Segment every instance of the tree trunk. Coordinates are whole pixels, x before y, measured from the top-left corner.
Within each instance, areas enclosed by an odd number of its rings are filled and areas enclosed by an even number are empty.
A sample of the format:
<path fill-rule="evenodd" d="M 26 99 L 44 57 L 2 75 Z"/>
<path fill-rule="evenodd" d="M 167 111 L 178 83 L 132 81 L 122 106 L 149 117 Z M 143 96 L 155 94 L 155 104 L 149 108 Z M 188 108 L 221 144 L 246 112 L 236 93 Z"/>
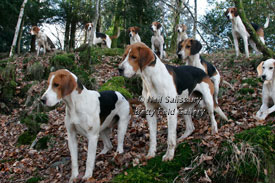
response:
<path fill-rule="evenodd" d="M 94 25 L 92 29 L 91 39 L 89 45 L 90 46 L 94 45 L 91 43 L 93 43 L 94 35 L 95 30 L 96 30 L 98 18 L 99 18 L 99 3 L 100 5 L 99 0 L 96 0 L 96 7 L 95 5 L 96 9 L 95 14 L 95 18 L 93 22 L 93 26 Z"/>
<path fill-rule="evenodd" d="M 117 0 L 117 2 L 115 16 L 114 24 L 113 35 L 117 35 L 119 30 L 120 14 L 119 10 L 122 6 L 122 4 L 118 1 L 120 0 Z M 116 48 L 117 46 L 117 38 L 116 38 L 112 40 L 112 48 Z"/>
<path fill-rule="evenodd" d="M 69 50 L 72 51 L 75 47 L 75 39 L 76 27 L 76 23 L 77 23 L 75 19 L 76 18 L 72 18 L 71 26 L 70 37 L 69 46 Z"/>
<path fill-rule="evenodd" d="M 24 0 L 21 7 L 18 20 L 17 23 L 17 24 L 13 40 L 11 48 L 9 55 L 11 57 L 13 54 L 14 48 L 16 45 L 19 32 L 20 27 L 24 13 L 25 4 L 27 3 L 27 0 Z"/>
<path fill-rule="evenodd" d="M 247 18 L 243 7 L 243 3 L 242 0 L 234 0 L 236 6 L 238 10 L 239 14 L 240 17 L 252 39 L 256 44 L 257 48 L 262 52 L 265 57 L 269 57 L 274 58 L 275 56 L 274 52 L 270 49 L 264 44 L 261 41 L 256 33 L 256 32 L 250 23 Z"/>
<path fill-rule="evenodd" d="M 173 33 L 171 40 L 171 51 L 175 51 L 177 47 L 177 39 L 178 33 L 176 29 L 176 26 L 179 24 L 180 20 L 180 10 L 182 5 L 180 4 L 182 4 L 182 0 L 176 0 L 176 5 L 175 9 L 176 7 L 174 14 L 174 18 Z"/>
<path fill-rule="evenodd" d="M 64 46 L 64 50 L 67 51 L 69 50 L 69 45 L 70 31 L 70 22 L 71 24 L 70 19 L 67 19 L 66 22 L 65 29 L 65 33 Z"/>
<path fill-rule="evenodd" d="M 196 39 L 197 25 L 197 0 L 194 0 L 194 19 L 193 34 L 193 38 Z"/>
<path fill-rule="evenodd" d="M 101 16 L 99 16 L 98 21 L 97 20 L 97 25 L 96 32 L 101 32 Z M 101 1 L 99 1 L 99 15 L 101 14 Z"/>
<path fill-rule="evenodd" d="M 24 17 L 23 15 L 22 23 L 21 23 L 19 35 L 17 43 L 17 54 L 19 55 L 21 51 L 21 43 L 23 30 L 24 22 Z"/>

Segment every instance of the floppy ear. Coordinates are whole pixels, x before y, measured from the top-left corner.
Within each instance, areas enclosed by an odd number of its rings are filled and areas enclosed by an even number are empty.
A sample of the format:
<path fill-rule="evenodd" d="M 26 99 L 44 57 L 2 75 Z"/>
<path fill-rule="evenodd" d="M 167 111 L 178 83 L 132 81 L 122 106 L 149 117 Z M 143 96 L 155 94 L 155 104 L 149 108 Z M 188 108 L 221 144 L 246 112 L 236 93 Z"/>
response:
<path fill-rule="evenodd" d="M 228 8 L 224 14 L 226 17 L 228 15 L 229 11 L 229 10 Z"/>
<path fill-rule="evenodd" d="M 234 9 L 234 16 L 237 17 L 239 15 L 236 7 L 232 8 Z"/>
<path fill-rule="evenodd" d="M 157 29 L 161 28 L 162 26 L 158 21 L 157 25 Z"/>
<path fill-rule="evenodd" d="M 186 31 L 187 30 L 187 26 L 183 24 L 183 30 Z"/>
<path fill-rule="evenodd" d="M 154 61 L 154 55 L 153 53 L 149 48 L 145 47 L 138 47 L 139 55 L 139 59 L 138 61 L 139 67 L 141 71 L 142 73 L 142 71 L 145 67 L 145 66 L 150 64 L 150 62 Z"/>
<path fill-rule="evenodd" d="M 89 25 L 88 22 L 85 26 L 86 31 L 87 30 Z"/>
<path fill-rule="evenodd" d="M 264 61 L 262 61 L 257 67 L 258 78 L 259 77 L 262 75 L 262 68 Z"/>
<path fill-rule="evenodd" d="M 177 53 L 179 53 L 180 52 L 182 48 L 182 43 L 185 41 L 182 40 L 178 43 L 177 48 Z"/>
<path fill-rule="evenodd" d="M 130 26 L 127 30 L 128 33 L 130 33 Z"/>
<path fill-rule="evenodd" d="M 135 29 L 135 33 L 138 33 L 140 29 L 140 28 L 136 26 L 134 27 Z"/>
<path fill-rule="evenodd" d="M 191 55 L 195 55 L 195 54 L 199 53 L 200 49 L 201 51 L 202 46 L 200 42 L 196 40 L 190 40 L 191 44 Z"/>
<path fill-rule="evenodd" d="M 40 30 L 40 28 L 36 26 L 35 29 L 36 32 L 39 32 Z"/>
<path fill-rule="evenodd" d="M 76 84 L 72 76 L 70 75 L 61 75 L 61 96 L 62 98 L 68 95 L 73 91 L 76 86 Z"/>

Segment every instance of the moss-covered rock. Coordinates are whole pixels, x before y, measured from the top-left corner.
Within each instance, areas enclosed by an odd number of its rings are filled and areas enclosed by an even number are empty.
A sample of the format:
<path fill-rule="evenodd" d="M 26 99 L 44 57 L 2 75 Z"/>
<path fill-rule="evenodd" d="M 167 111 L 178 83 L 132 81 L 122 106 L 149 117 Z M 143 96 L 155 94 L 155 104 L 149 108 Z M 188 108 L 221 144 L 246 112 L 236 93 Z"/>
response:
<path fill-rule="evenodd" d="M 36 80 L 41 81 L 42 79 L 46 79 L 46 78 L 48 75 L 49 71 L 47 71 L 47 68 L 43 66 L 40 62 L 36 62 L 29 67 L 27 69 L 26 79 L 30 81 L 31 80 Z"/>
<path fill-rule="evenodd" d="M 126 88 L 133 96 L 134 97 L 136 98 L 142 95 L 142 81 L 140 77 L 133 77 L 131 78 L 124 78 L 125 80 L 125 86 Z"/>
<path fill-rule="evenodd" d="M 77 67 L 75 61 L 74 62 L 75 57 L 74 59 L 74 54 L 59 54 L 61 55 L 57 55 L 53 56 L 50 60 L 50 61 L 51 66 L 55 69 L 50 69 L 52 70 L 65 69 L 67 69 L 72 71 L 73 70 Z"/>
<path fill-rule="evenodd" d="M 149 160 L 147 165 L 145 166 L 130 168 L 125 171 L 128 173 L 122 173 L 118 175 L 114 178 L 112 182 L 117 183 L 155 183 L 159 182 L 163 183 L 167 182 L 168 183 L 173 182 L 173 181 L 178 175 L 181 168 L 189 165 L 191 161 L 192 155 L 192 151 L 190 147 L 187 143 L 183 143 L 185 144 L 180 144 L 177 148 L 175 156 L 173 160 L 169 162 L 163 162 L 162 160 L 162 156 L 158 156 L 154 158 Z"/>
<path fill-rule="evenodd" d="M 34 134 L 37 134 L 40 130 L 40 125 L 43 123 L 47 123 L 48 121 L 48 116 L 44 113 L 33 113 L 35 114 L 25 115 L 27 116 L 23 115 L 23 117 L 21 119 L 21 123 L 25 124 L 28 128 L 28 130 Z"/>
<path fill-rule="evenodd" d="M 36 134 L 31 131 L 27 131 L 23 133 L 19 136 L 17 141 L 18 145 L 29 145 L 33 142 L 36 137 Z"/>
<path fill-rule="evenodd" d="M 116 76 L 118 77 L 114 77 L 109 80 L 100 87 L 99 91 L 103 91 L 110 90 L 117 91 L 124 95 L 127 99 L 131 99 L 132 97 L 131 93 L 125 88 L 125 82 L 124 77 L 120 76 Z"/>
<path fill-rule="evenodd" d="M 79 66 L 81 67 L 78 67 L 71 71 L 78 77 L 78 78 L 83 85 L 88 89 L 92 90 L 96 88 L 96 82 L 95 77 L 94 79 L 91 75 L 91 70 L 85 70 L 84 66 Z"/>
<path fill-rule="evenodd" d="M 35 149 L 40 150 L 47 149 L 48 147 L 48 143 L 51 139 L 51 136 L 45 136 L 39 139 L 34 147 Z"/>

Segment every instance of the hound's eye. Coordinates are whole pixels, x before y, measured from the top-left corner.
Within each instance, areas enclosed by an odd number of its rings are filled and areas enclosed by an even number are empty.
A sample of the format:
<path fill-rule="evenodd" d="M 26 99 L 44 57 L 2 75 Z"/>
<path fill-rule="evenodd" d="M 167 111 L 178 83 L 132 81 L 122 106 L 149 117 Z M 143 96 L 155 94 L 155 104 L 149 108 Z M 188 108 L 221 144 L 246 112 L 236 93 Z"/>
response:
<path fill-rule="evenodd" d="M 136 59 L 136 56 L 131 56 L 132 59 Z"/>
<path fill-rule="evenodd" d="M 265 69 L 265 67 L 262 68 Z"/>
<path fill-rule="evenodd" d="M 190 46 L 186 46 L 187 49 L 188 47 L 188 49 L 192 47 Z"/>
<path fill-rule="evenodd" d="M 234 11 L 231 11 L 231 13 L 234 13 Z"/>
<path fill-rule="evenodd" d="M 272 68 L 274 67 L 269 67 L 270 70 L 274 69 Z"/>
<path fill-rule="evenodd" d="M 59 86 L 59 84 L 58 83 L 54 83 L 53 85 L 55 88 Z"/>

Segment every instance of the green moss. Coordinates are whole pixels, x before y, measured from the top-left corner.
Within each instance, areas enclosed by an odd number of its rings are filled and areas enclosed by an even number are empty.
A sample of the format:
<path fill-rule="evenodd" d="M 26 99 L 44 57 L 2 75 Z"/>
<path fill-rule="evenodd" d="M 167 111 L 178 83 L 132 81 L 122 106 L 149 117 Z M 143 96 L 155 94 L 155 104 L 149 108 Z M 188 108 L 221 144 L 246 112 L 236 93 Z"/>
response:
<path fill-rule="evenodd" d="M 82 66 L 75 68 L 72 72 L 77 76 L 80 81 L 86 88 L 91 90 L 95 89 L 96 83 L 96 82 L 95 78 L 91 77 L 91 72 L 86 70 L 84 70 L 86 69 Z"/>
<path fill-rule="evenodd" d="M 252 86 L 253 87 L 257 87 L 259 82 L 260 82 L 260 79 L 258 78 L 250 78 L 242 80 L 242 83 L 246 83 Z"/>
<path fill-rule="evenodd" d="M 100 87 L 99 91 L 102 91 L 111 90 L 120 92 L 122 94 L 128 99 L 132 98 L 132 96 L 130 92 L 126 89 L 124 88 L 125 84 L 125 82 L 124 77 L 120 76 L 116 77 L 114 77 L 109 80 Z"/>
<path fill-rule="evenodd" d="M 254 93 L 254 89 L 250 88 L 241 88 L 238 92 L 243 95 L 248 94 L 253 94 Z"/>
<path fill-rule="evenodd" d="M 185 144 L 180 144 L 177 148 L 175 156 L 173 160 L 168 162 L 163 162 L 162 160 L 162 156 L 158 156 L 148 161 L 148 163 L 146 166 L 138 167 L 131 168 L 126 170 L 127 174 L 123 173 L 120 174 L 115 177 L 112 182 L 119 183 L 146 183 L 163 182 L 161 183 L 169 182 L 173 182 L 173 181 L 178 174 L 182 167 L 186 167 L 190 164 L 192 155 L 192 151 L 190 147 L 187 143 L 183 143 Z"/>
<path fill-rule="evenodd" d="M 48 72 L 46 68 L 39 62 L 36 62 L 30 66 L 27 70 L 26 80 L 36 80 L 41 81 L 43 78 L 48 77 Z"/>
<path fill-rule="evenodd" d="M 59 55 L 53 56 L 50 60 L 50 62 L 51 66 L 55 68 L 55 70 L 62 69 L 74 70 L 76 67 L 76 65 L 74 61 L 74 54 L 61 54 Z"/>
<path fill-rule="evenodd" d="M 131 78 L 124 78 L 125 80 L 125 86 L 128 91 L 135 97 L 138 97 L 142 95 L 142 81 L 140 77 L 135 77 Z"/>
<path fill-rule="evenodd" d="M 40 177 L 35 176 L 35 177 L 30 178 L 25 182 L 28 183 L 37 183 L 43 179 Z"/>
<path fill-rule="evenodd" d="M 45 136 L 43 137 L 37 141 L 37 144 L 35 145 L 35 149 L 40 150 L 47 149 L 48 147 L 48 142 L 50 141 L 51 137 L 52 136 Z"/>
<path fill-rule="evenodd" d="M 27 131 L 25 132 L 18 137 L 17 143 L 20 145 L 30 145 L 36 137 L 36 135 L 31 131 Z"/>
<path fill-rule="evenodd" d="M 37 134 L 40 130 L 40 125 L 43 123 L 47 123 L 48 121 L 48 116 L 46 114 L 42 113 L 35 113 L 30 115 L 24 116 L 21 118 L 21 122 L 27 126 L 30 132 L 35 133 L 33 134 Z"/>

